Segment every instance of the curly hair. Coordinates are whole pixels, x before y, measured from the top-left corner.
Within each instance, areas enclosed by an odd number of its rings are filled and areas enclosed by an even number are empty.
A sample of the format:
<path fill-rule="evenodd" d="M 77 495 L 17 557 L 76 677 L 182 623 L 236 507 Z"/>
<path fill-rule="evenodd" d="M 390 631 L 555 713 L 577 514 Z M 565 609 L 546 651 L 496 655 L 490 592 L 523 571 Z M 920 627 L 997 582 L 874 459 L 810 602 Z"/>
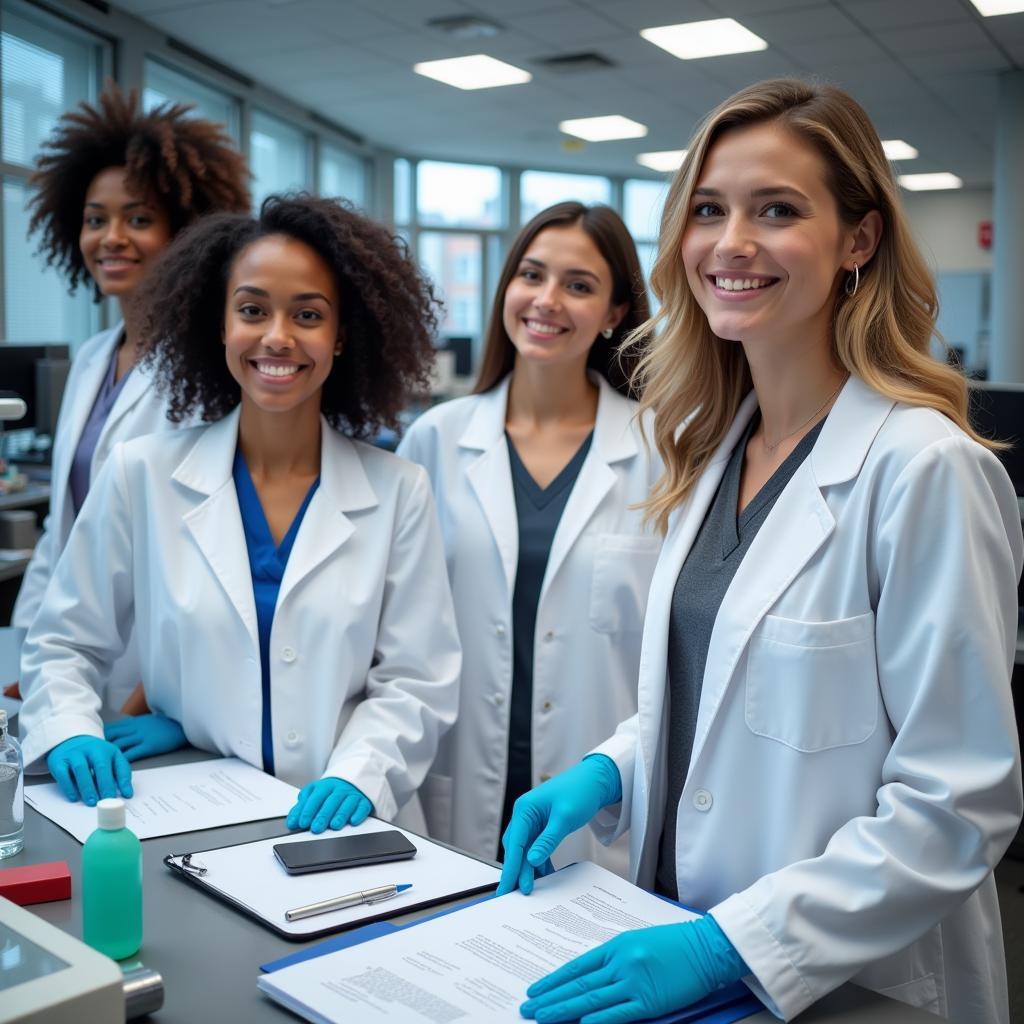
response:
<path fill-rule="evenodd" d="M 227 287 L 232 266 L 241 252 L 260 238 L 280 234 L 308 245 L 325 263 L 334 277 L 340 304 L 339 338 L 344 343 L 321 392 L 321 411 L 332 425 L 360 438 L 383 426 L 394 428 L 411 391 L 425 391 L 429 386 L 439 303 L 428 280 L 422 276 L 410 256 L 405 241 L 359 213 L 349 203 L 302 194 L 267 197 L 258 216 L 219 213 L 203 219 L 176 238 L 141 287 L 136 301 L 147 317 L 145 335 L 151 340 L 144 358 L 155 365 L 157 387 L 169 396 L 169 418 L 178 423 L 197 413 L 205 422 L 222 418 L 240 402 L 240 387 L 227 369 L 222 340 Z"/>
<path fill-rule="evenodd" d="M 109 82 L 95 107 L 86 103 L 64 115 L 38 158 L 30 183 L 37 189 L 31 201 L 30 233 L 41 232 L 39 252 L 51 264 L 66 274 L 71 293 L 89 276 L 79 246 L 85 196 L 93 179 L 107 168 L 125 166 L 127 186 L 141 195 L 150 197 L 167 211 L 172 233 L 213 211 L 244 211 L 249 209 L 248 172 L 244 159 L 217 123 L 189 117 L 192 105 L 165 104 L 143 113 L 135 89 L 126 94 Z M 96 302 L 102 297 L 97 286 L 93 291 Z"/>

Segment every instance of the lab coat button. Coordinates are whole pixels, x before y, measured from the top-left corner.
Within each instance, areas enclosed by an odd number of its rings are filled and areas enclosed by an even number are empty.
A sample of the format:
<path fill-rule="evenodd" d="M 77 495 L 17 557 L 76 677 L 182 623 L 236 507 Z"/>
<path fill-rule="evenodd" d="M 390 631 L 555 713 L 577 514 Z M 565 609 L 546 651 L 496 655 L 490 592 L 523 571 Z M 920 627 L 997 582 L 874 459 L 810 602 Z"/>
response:
<path fill-rule="evenodd" d="M 497 637 L 504 637 L 506 630 L 504 625 L 498 624 L 495 630 Z"/>
<path fill-rule="evenodd" d="M 286 740 L 288 744 L 294 746 L 298 741 L 298 735 L 295 731 L 291 731 L 287 733 Z"/>
<path fill-rule="evenodd" d="M 553 776 L 549 773 L 541 773 L 539 777 L 540 782 L 543 783 L 549 781 Z"/>
<path fill-rule="evenodd" d="M 552 709 L 552 705 L 551 701 L 544 701 L 542 705 L 542 709 L 544 712 L 548 712 Z"/>
<path fill-rule="evenodd" d="M 698 811 L 705 812 L 711 809 L 713 802 L 712 794 L 708 790 L 700 789 L 695 792 L 693 798 L 693 805 Z"/>
<path fill-rule="evenodd" d="M 543 638 L 546 642 L 551 642 L 554 638 L 554 632 L 550 630 L 545 633 Z"/>
<path fill-rule="evenodd" d="M 499 692 L 494 695 L 494 701 L 497 706 L 503 706 L 505 698 L 503 694 Z"/>
<path fill-rule="evenodd" d="M 286 646 L 282 648 L 281 653 L 282 660 L 287 663 L 291 663 L 295 661 L 297 656 L 295 650 L 290 646 Z"/>

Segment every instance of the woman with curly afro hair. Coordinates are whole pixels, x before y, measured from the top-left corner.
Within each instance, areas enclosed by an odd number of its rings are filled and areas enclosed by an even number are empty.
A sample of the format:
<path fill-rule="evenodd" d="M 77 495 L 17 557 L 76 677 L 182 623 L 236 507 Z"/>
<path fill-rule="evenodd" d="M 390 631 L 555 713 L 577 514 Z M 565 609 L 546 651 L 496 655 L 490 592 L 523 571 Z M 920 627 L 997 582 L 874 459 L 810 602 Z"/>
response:
<path fill-rule="evenodd" d="M 218 125 L 191 117 L 187 106 L 165 105 L 144 113 L 134 92 L 126 95 L 110 84 L 95 106 L 84 104 L 63 117 L 38 160 L 30 230 L 41 238 L 40 250 L 47 263 L 65 272 L 71 293 L 83 284 L 91 285 L 96 301 L 106 296 L 118 299 L 122 322 L 90 338 L 77 353 L 67 382 L 54 441 L 51 504 L 42 535 L 24 579 L 13 614 L 13 625 L 28 628 L 39 609 L 47 583 L 89 489 L 116 442 L 171 427 L 165 401 L 154 391 L 152 375 L 136 365 L 142 345 L 142 324 L 134 298 L 145 276 L 179 229 L 210 212 L 248 210 L 247 166 Z M 111 708 L 119 708 L 139 678 L 137 662 L 130 651 L 101 687 Z"/>
<path fill-rule="evenodd" d="M 131 440 L 113 452 L 76 524 L 25 646 L 22 665 L 29 692 L 20 716 L 28 769 L 47 767 L 70 799 L 131 794 L 129 760 L 186 745 L 237 757 L 302 788 L 287 824 L 316 832 L 362 821 L 370 812 L 390 820 L 407 804 L 404 823 L 423 826 L 415 795 L 455 714 L 461 660 L 440 534 L 429 482 L 423 469 L 358 439 L 395 420 L 412 386 L 426 386 L 432 359 L 436 301 L 399 240 L 338 201 L 299 196 L 267 199 L 258 217 L 222 214 L 206 218 L 175 241 L 139 297 L 158 386 L 168 394 L 172 419 L 202 418 L 204 426 Z M 117 657 L 134 622 L 150 714 L 103 726 L 94 688 Z"/>

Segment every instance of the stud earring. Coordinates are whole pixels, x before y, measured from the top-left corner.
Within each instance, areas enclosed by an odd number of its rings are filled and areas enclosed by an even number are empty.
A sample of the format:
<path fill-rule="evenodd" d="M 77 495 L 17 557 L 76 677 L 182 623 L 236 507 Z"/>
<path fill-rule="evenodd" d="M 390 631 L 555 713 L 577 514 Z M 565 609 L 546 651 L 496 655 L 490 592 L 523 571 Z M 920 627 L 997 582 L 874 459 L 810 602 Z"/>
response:
<path fill-rule="evenodd" d="M 854 297 L 859 287 L 859 268 L 858 263 L 854 262 L 852 274 L 848 276 L 845 285 L 845 291 L 848 297 Z M 851 281 L 854 283 L 851 289 Z"/>
<path fill-rule="evenodd" d="M 606 328 L 600 332 L 602 337 L 606 340 L 610 340 L 613 336 L 614 330 L 613 328 Z"/>
<path fill-rule="evenodd" d="M 336 356 L 340 355 L 342 351 L 342 347 L 341 345 L 337 345 L 334 350 L 334 355 Z"/>

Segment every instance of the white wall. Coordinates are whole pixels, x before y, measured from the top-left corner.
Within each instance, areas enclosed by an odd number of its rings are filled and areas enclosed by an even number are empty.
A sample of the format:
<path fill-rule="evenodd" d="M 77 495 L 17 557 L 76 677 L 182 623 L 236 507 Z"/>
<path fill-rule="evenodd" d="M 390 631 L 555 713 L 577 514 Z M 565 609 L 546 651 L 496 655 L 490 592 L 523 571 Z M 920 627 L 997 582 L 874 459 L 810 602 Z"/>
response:
<path fill-rule="evenodd" d="M 902 192 L 903 201 L 916 237 L 933 270 L 937 272 L 990 270 L 992 265 L 991 250 L 982 250 L 977 241 L 978 222 L 992 219 L 993 199 L 991 190 L 962 190 L 954 191 L 911 193 Z"/>

